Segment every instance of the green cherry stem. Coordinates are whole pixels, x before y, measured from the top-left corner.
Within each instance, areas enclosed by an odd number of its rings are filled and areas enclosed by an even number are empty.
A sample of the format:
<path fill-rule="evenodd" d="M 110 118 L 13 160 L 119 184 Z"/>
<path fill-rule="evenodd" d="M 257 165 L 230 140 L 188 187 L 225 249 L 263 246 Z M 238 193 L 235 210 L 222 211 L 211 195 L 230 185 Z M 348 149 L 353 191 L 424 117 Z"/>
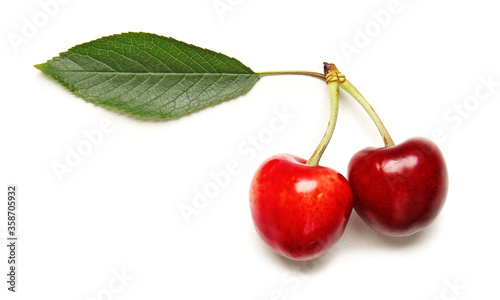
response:
<path fill-rule="evenodd" d="M 325 133 L 323 137 L 315 151 L 306 164 L 312 166 L 317 166 L 322 156 L 330 141 L 334 131 L 337 119 L 338 114 L 339 102 L 339 81 L 342 76 L 335 66 L 336 65 L 325 63 L 325 76 L 328 87 L 330 94 L 330 116 L 328 125 Z"/>
<path fill-rule="evenodd" d="M 386 128 L 377 114 L 369 103 L 363 96 L 338 70 L 334 64 L 330 64 L 324 63 L 325 74 L 315 72 L 295 70 L 283 71 L 256 72 L 260 77 L 278 75 L 300 75 L 311 76 L 319 79 L 326 80 L 330 91 L 331 99 L 331 108 L 330 121 L 326 133 L 318 147 L 311 158 L 307 162 L 308 165 L 317 165 L 332 136 L 335 125 L 338 112 L 338 90 L 339 86 L 353 97 L 365 110 L 371 118 L 377 127 L 384 141 L 385 147 L 389 147 L 395 144 Z"/>
<path fill-rule="evenodd" d="M 311 76 L 320 79 L 325 80 L 325 75 L 320 73 L 307 71 L 294 70 L 291 70 L 287 71 L 272 71 L 262 72 L 258 72 L 256 73 L 260 75 L 260 77 L 266 76 L 281 75 L 302 75 Z"/>
<path fill-rule="evenodd" d="M 340 84 L 340 87 L 352 96 L 365 110 L 371 118 L 377 127 L 384 141 L 385 147 L 393 146 L 395 144 L 392 139 L 389 133 L 379 117 L 373 108 L 357 89 L 347 80 L 346 80 Z"/>

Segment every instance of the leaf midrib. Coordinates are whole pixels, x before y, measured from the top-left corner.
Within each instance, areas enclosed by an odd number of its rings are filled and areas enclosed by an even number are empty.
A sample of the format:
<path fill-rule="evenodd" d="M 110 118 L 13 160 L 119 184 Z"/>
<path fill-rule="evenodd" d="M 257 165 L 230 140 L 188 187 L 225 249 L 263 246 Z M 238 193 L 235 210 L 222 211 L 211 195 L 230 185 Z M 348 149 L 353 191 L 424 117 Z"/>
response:
<path fill-rule="evenodd" d="M 155 72 L 130 72 L 108 71 L 91 71 L 81 70 L 83 71 L 77 70 L 65 70 L 57 69 L 57 72 L 78 73 L 104 73 L 126 75 L 152 75 L 165 76 L 169 75 L 186 76 L 193 76 L 195 75 L 200 76 L 205 76 L 216 75 L 220 76 L 237 75 L 248 75 L 252 76 L 256 75 L 260 77 L 261 75 L 257 73 L 225 73 L 227 72 L 221 73 L 207 73 L 203 72 L 195 73 L 185 73 Z"/>

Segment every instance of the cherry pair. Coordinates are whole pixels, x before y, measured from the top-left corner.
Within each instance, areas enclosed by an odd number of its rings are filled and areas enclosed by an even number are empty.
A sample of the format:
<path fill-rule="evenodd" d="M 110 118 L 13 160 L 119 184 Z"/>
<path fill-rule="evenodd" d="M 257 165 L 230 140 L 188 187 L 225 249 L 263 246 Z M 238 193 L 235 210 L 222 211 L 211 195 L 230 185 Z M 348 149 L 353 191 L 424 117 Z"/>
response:
<path fill-rule="evenodd" d="M 331 109 L 329 123 L 325 135 L 311 158 L 307 160 L 288 154 L 275 155 L 267 160 L 258 168 L 251 182 L 250 195 L 250 204 L 253 221 L 258 234 L 276 253 L 293 260 L 310 260 L 323 254 L 341 238 L 350 217 L 353 208 L 370 227 L 381 234 L 393 237 L 402 237 L 411 235 L 424 229 L 436 218 L 443 206 L 447 195 L 448 183 L 447 169 L 442 153 L 432 141 L 424 138 L 413 138 L 396 146 L 380 119 L 366 100 L 334 65 L 325 63 L 325 76 L 331 96 Z M 330 168 L 317 165 L 333 134 L 338 113 L 339 86 L 346 91 L 364 107 L 378 128 L 384 140 L 385 148 L 367 148 L 360 151 L 352 157 L 348 166 L 348 180 L 340 173 Z"/>

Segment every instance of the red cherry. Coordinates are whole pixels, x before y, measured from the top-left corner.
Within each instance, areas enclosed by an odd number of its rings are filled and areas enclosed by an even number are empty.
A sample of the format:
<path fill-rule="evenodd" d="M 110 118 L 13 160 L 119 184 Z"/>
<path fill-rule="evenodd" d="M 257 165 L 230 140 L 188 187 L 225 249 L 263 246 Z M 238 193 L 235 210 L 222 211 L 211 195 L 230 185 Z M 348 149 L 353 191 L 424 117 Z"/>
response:
<path fill-rule="evenodd" d="M 382 234 L 395 237 L 407 236 L 423 230 L 436 218 L 443 206 L 446 198 L 448 187 L 448 177 L 446 165 L 442 154 L 438 147 L 432 141 L 422 138 L 414 138 L 398 145 L 381 148 L 367 148 L 356 153 L 352 158 L 348 167 L 348 177 L 354 196 L 354 208 L 360 217 L 373 229 Z"/>
<path fill-rule="evenodd" d="M 257 170 L 251 184 L 250 193 L 250 204 L 253 221 L 256 229 L 261 238 L 277 253 L 290 259 L 300 261 L 316 258 L 324 253 L 339 240 L 344 231 L 352 210 L 352 192 L 348 182 L 341 174 L 327 167 L 307 165 L 304 159 L 288 154 L 280 154 L 272 157 L 265 161 Z"/>

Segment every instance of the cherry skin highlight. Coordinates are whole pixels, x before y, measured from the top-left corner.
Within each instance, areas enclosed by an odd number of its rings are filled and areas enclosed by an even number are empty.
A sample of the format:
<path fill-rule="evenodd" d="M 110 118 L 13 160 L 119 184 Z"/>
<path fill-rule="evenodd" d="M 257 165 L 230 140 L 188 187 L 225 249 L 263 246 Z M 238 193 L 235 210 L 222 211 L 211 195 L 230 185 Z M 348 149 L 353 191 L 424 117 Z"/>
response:
<path fill-rule="evenodd" d="M 276 253 L 292 260 L 302 261 L 313 259 L 323 254 L 340 239 L 344 231 L 352 210 L 353 204 L 352 192 L 348 182 L 341 174 L 327 167 L 306 165 L 306 160 L 289 154 L 280 154 L 272 157 L 263 162 L 256 172 L 251 183 L 250 194 L 250 204 L 252 217 L 256 230 L 260 236 Z"/>
<path fill-rule="evenodd" d="M 348 168 L 348 178 L 352 188 L 354 199 L 354 208 L 357 213 L 373 230 L 385 235 L 395 237 L 409 236 L 426 228 L 437 216 L 445 203 L 448 187 L 448 175 L 445 160 L 440 150 L 432 141 L 422 138 L 412 138 L 401 144 L 382 148 L 367 148 L 358 152 L 351 158 Z"/>

